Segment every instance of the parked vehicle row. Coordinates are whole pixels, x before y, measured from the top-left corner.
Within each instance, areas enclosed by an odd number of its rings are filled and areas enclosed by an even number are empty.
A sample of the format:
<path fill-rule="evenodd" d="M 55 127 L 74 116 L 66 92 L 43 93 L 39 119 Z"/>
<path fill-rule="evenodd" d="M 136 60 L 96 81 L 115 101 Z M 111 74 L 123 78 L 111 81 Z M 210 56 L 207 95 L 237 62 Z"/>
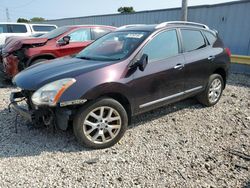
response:
<path fill-rule="evenodd" d="M 6 38 L 13 36 L 31 36 L 35 34 L 44 34 L 57 28 L 57 26 L 56 25 L 44 24 L 33 24 L 19 23 L 1 22 L 0 23 L 0 45 L 6 44 L 5 43 Z"/>
<path fill-rule="evenodd" d="M 64 56 L 71 55 L 75 54 L 79 52 L 92 42 L 102 36 L 114 30 L 114 27 L 106 26 L 64 26 L 66 27 L 61 27 L 39 37 L 32 37 L 34 38 L 26 37 L 12 37 L 7 39 L 2 52 L 3 64 L 4 67 L 3 70 L 7 77 L 11 78 L 15 76 L 19 71 L 23 70 L 31 65 L 44 61 Z"/>
<path fill-rule="evenodd" d="M 188 22 L 166 22 L 156 25 L 131 25 L 122 27 L 101 37 L 74 56 L 64 58 L 60 58 L 31 66 L 15 76 L 12 83 L 21 90 L 11 94 L 11 106 L 16 112 L 35 124 L 51 125 L 65 130 L 72 124 L 75 135 L 79 142 L 88 148 L 104 148 L 112 146 L 120 140 L 125 132 L 132 116 L 190 97 L 196 97 L 204 106 L 213 106 L 218 102 L 226 85 L 227 76 L 230 65 L 230 50 L 226 48 L 216 32 L 210 29 L 206 25 Z M 25 100 L 27 104 L 26 109 L 18 104 L 20 100 Z M 62 37 L 63 44 L 68 42 L 69 37 Z M 45 42 L 44 37 L 39 39 L 38 45 Z"/>
<path fill-rule="evenodd" d="M 1 58 L 3 45 L 4 45 L 7 38 L 15 36 L 15 37 L 18 36 L 26 37 L 31 36 L 40 36 L 57 28 L 57 26 L 56 25 L 46 24 L 33 24 L 19 23 L 1 22 L 0 23 L 0 64 L 2 61 L 2 56 Z"/>

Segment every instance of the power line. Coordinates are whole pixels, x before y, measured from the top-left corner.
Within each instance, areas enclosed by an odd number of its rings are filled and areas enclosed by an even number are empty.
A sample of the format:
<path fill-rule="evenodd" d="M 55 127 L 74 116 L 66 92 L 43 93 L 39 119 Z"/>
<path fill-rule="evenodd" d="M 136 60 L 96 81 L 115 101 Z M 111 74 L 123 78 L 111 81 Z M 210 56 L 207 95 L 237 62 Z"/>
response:
<path fill-rule="evenodd" d="M 9 9 L 7 7 L 5 11 L 6 11 L 6 18 L 7 22 L 8 22 L 12 21 L 10 20 Z"/>

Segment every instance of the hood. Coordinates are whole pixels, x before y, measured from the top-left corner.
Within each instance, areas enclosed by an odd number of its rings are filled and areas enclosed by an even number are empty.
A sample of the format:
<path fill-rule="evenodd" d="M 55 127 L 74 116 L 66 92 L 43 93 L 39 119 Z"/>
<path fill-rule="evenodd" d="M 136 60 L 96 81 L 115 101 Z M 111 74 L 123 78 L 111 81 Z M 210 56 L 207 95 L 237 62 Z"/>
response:
<path fill-rule="evenodd" d="M 5 42 L 4 48 L 3 51 L 5 53 L 11 53 L 17 50 L 21 49 L 24 44 L 29 45 L 33 45 L 46 43 L 48 40 L 47 38 L 43 38 L 27 37 L 8 37 Z"/>
<path fill-rule="evenodd" d="M 113 62 L 94 61 L 88 60 L 84 60 L 77 58 L 72 58 L 69 57 L 65 58 L 59 58 L 55 60 L 46 61 L 35 65 L 28 68 L 16 75 L 13 79 L 13 84 L 22 89 L 27 90 L 35 91 L 36 90 L 48 83 L 61 79 L 66 78 L 75 78 L 80 75 L 109 65 L 115 63 Z"/>

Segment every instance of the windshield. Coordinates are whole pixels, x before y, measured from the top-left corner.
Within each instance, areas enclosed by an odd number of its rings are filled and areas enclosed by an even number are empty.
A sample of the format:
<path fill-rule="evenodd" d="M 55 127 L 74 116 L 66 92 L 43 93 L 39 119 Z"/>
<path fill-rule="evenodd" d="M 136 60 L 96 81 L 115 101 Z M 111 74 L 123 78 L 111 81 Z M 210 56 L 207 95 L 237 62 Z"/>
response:
<path fill-rule="evenodd" d="M 93 60 L 94 60 L 107 61 L 105 60 L 111 61 L 120 60 L 125 58 L 129 56 L 141 43 L 147 37 L 148 33 L 149 32 L 137 31 L 124 31 L 122 32 L 116 32 L 110 33 L 99 39 L 90 45 L 82 51 L 75 57 L 79 58 Z"/>
<path fill-rule="evenodd" d="M 52 30 L 52 31 L 41 36 L 38 38 L 46 38 L 51 39 L 55 38 L 69 30 L 69 28 L 67 27 L 61 27 L 59 28 L 58 28 L 54 30 Z"/>

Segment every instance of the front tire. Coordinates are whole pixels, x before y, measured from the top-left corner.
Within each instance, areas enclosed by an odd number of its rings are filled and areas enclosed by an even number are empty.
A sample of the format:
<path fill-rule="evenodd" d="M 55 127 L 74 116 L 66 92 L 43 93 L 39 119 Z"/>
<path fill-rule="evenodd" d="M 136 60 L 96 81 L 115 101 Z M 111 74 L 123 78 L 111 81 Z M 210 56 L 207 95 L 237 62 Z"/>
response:
<path fill-rule="evenodd" d="M 102 98 L 92 101 L 80 108 L 76 115 L 74 119 L 73 126 L 74 133 L 78 141 L 84 146 L 95 149 L 101 149 L 113 146 L 115 144 L 121 139 L 125 132 L 127 128 L 128 123 L 128 119 L 126 111 L 122 105 L 114 99 L 108 98 Z"/>
<path fill-rule="evenodd" d="M 210 76 L 208 82 L 206 89 L 199 95 L 197 97 L 198 101 L 202 104 L 209 107 L 214 105 L 220 100 L 224 87 L 224 82 L 222 76 L 218 74 L 214 74 Z"/>

